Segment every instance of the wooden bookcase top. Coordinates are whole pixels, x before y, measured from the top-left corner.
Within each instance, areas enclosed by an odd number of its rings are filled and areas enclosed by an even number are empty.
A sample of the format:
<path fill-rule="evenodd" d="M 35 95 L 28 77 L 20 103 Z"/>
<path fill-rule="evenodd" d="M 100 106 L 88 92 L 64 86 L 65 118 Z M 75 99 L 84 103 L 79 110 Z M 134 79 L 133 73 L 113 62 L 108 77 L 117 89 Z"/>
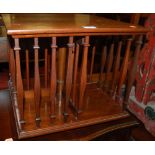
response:
<path fill-rule="evenodd" d="M 131 34 L 140 33 L 145 33 L 149 31 L 149 29 L 139 26 L 133 25 L 129 23 L 126 23 L 105 18 L 87 14 L 2 14 L 2 17 L 4 21 L 7 30 L 7 34 L 10 35 L 21 35 L 48 34 L 70 34 L 89 33 L 93 34 L 94 33 L 98 34 L 103 33 L 119 33 L 123 34 L 127 33 Z"/>

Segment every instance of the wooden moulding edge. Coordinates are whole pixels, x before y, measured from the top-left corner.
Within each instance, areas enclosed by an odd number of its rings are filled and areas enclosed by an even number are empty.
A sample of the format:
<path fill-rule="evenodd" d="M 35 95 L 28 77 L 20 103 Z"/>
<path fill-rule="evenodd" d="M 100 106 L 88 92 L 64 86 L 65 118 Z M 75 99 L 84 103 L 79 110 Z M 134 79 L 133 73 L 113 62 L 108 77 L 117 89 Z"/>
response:
<path fill-rule="evenodd" d="M 65 37 L 74 36 L 72 37 L 81 36 L 102 36 L 115 35 L 113 36 L 118 35 L 132 35 L 130 36 L 135 35 L 145 35 L 149 32 L 148 31 L 144 32 L 142 31 L 139 31 L 135 32 L 81 32 L 77 33 L 79 32 L 75 33 L 77 32 L 71 33 L 39 33 L 35 34 L 34 32 L 34 34 L 30 33 L 31 34 L 27 33 L 29 34 L 14 34 L 8 33 L 8 35 L 10 35 L 14 38 L 28 38 L 43 37 Z"/>
<path fill-rule="evenodd" d="M 131 127 L 137 125 L 138 125 L 140 124 L 136 121 L 129 121 L 131 122 L 116 124 L 117 125 L 113 125 L 109 127 L 107 127 L 104 129 L 91 134 L 82 138 L 77 139 L 79 140 L 83 140 L 86 141 L 94 139 L 107 133 L 110 132 L 120 129 L 125 129 L 123 128 Z"/>
<path fill-rule="evenodd" d="M 15 105 L 15 99 L 16 95 L 17 94 L 13 93 L 13 88 L 11 83 L 13 83 L 9 80 L 8 84 L 9 88 L 9 90 L 11 101 L 11 106 L 13 115 L 14 119 L 13 117 L 14 123 L 13 121 L 14 125 L 15 123 L 16 131 L 17 136 L 16 134 L 17 137 L 15 138 L 19 139 L 20 135 L 20 131 L 21 133 L 20 129 L 19 125 L 20 127 L 19 122 L 17 117 L 17 113 Z"/>
<path fill-rule="evenodd" d="M 51 134 L 56 132 L 60 132 L 73 129 L 84 127 L 97 124 L 100 123 L 108 122 L 109 120 L 109 122 L 117 119 L 120 119 L 128 117 L 129 115 L 128 113 L 124 111 L 124 112 L 117 114 L 104 116 L 100 117 L 87 120 L 71 123 L 67 123 L 63 125 L 62 124 L 60 128 L 60 125 L 52 127 L 51 125 L 51 127 L 43 128 L 38 129 L 29 131 L 22 131 L 20 132 L 18 137 L 19 139 L 30 138 L 38 136 L 46 135 L 47 134 Z"/>

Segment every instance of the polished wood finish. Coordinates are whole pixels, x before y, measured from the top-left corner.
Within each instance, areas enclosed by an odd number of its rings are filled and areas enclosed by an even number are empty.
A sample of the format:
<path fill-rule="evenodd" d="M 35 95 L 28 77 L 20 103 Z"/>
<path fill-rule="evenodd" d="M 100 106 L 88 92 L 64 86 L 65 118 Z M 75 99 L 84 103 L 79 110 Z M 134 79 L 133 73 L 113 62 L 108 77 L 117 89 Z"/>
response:
<path fill-rule="evenodd" d="M 20 112 L 20 122 L 22 125 L 25 121 L 24 120 L 24 95 L 23 84 L 21 72 L 20 55 L 19 39 L 15 39 L 15 49 L 14 47 L 16 58 L 16 82 L 17 96 L 18 104 Z"/>
<path fill-rule="evenodd" d="M 35 137 L 20 139 L 23 140 L 39 140 L 43 141 L 52 140 L 92 140 L 95 138 L 100 138 L 98 137 L 102 135 L 106 136 L 108 133 L 111 134 L 111 132 L 115 130 L 118 132 L 117 129 L 121 129 L 124 130 L 125 128 L 134 127 L 138 125 L 138 123 L 134 118 L 128 117 L 126 118 L 108 122 L 106 123 L 102 123 L 94 125 L 70 130 L 66 131 L 58 132 L 51 134 L 44 135 Z M 12 114 L 11 102 L 9 94 L 9 90 L 1 90 L 0 93 L 0 125 L 1 123 L 0 130 L 0 140 L 4 140 L 9 138 L 13 138 L 14 140 L 18 140 L 13 131 L 13 130 L 17 129 L 15 127 L 15 122 L 13 122 L 13 118 L 11 114 Z M 147 137 L 144 135 L 146 134 L 141 132 L 140 136 L 141 135 L 142 135 L 141 140 L 143 140 L 143 137 Z M 133 136 L 138 138 L 136 140 L 139 138 L 138 134 L 137 134 Z M 121 135 L 120 139 L 122 140 L 123 137 Z M 105 140 L 103 137 L 102 140 Z"/>
<path fill-rule="evenodd" d="M 114 69 L 112 82 L 111 87 L 111 92 L 114 96 L 116 86 L 118 71 L 119 73 L 120 63 L 121 50 L 122 46 L 122 41 L 120 41 L 118 45 L 116 56 L 115 60 Z"/>
<path fill-rule="evenodd" d="M 65 72 L 66 64 L 66 60 L 67 48 L 65 47 L 62 47 L 58 48 L 58 53 L 57 51 L 58 57 L 58 62 L 57 66 L 58 70 L 58 75 L 57 86 L 58 84 L 57 89 L 58 89 L 57 91 L 58 99 L 61 106 L 62 96 L 63 98 L 63 92 L 65 80 L 65 74 L 66 70 Z"/>
<path fill-rule="evenodd" d="M 30 86 L 30 82 L 29 71 L 29 52 L 30 51 L 26 50 L 26 81 L 27 85 L 25 86 L 27 86 L 27 90 L 29 90 Z"/>
<path fill-rule="evenodd" d="M 128 129 L 131 133 L 131 130 L 138 126 L 139 124 L 135 119 L 131 117 L 126 117 L 128 118 L 120 119 L 113 121 L 106 122 L 83 127 L 74 129 L 70 129 L 70 130 L 53 133 L 46 135 L 29 138 L 25 138 L 22 140 L 42 140 L 46 141 L 55 140 L 61 140 L 80 141 L 94 141 L 98 138 L 100 138 L 101 141 L 106 140 L 104 137 L 114 131 L 118 132 L 120 130 L 125 131 L 123 130 Z M 120 138 L 120 140 L 124 140 L 122 139 L 126 136 L 127 132 L 125 132 L 125 134 L 120 137 L 119 136 L 119 135 L 116 134 L 114 135 L 119 137 L 119 138 L 116 139 L 116 140 Z M 131 136 L 129 133 L 129 137 L 125 140 L 130 140 L 130 136 Z M 110 140 L 114 137 L 111 137 L 107 140 Z"/>
<path fill-rule="evenodd" d="M 74 131 L 83 128 L 87 128 L 89 126 L 95 126 L 99 124 L 106 123 L 113 121 L 122 120 L 129 117 L 129 115 L 120 105 L 120 101 L 123 100 L 122 91 L 122 87 L 126 81 L 130 50 L 133 42 L 129 39 L 126 44 L 126 38 L 138 35 L 144 35 L 149 31 L 145 28 L 94 16 L 81 14 L 30 14 L 13 14 L 9 15 L 4 13 L 3 17 L 7 30 L 7 34 L 11 35 L 11 39 L 15 38 L 16 64 L 16 73 L 19 80 L 15 88 L 10 81 L 9 83 L 13 112 L 16 130 L 15 134 L 18 139 L 28 138 L 37 136 L 41 136 L 45 134 L 53 134 L 62 132 L 66 133 L 70 130 Z M 19 38 L 33 39 L 34 41 L 34 76 L 30 78 L 30 90 L 23 90 L 21 73 L 25 72 L 20 68 L 20 60 L 23 61 L 19 57 Z M 63 47 L 66 48 L 66 44 L 68 46 L 66 52 L 66 59 L 63 63 L 56 60 L 60 58 L 59 48 Z M 94 131 L 94 133 L 78 138 L 82 140 L 95 138 L 94 134 L 97 135 L 104 133 L 104 131 Z M 20 128 L 21 123 L 18 118 L 18 110 L 20 112 L 26 121 L 24 128 Z M 114 91 L 117 87 L 116 97 L 120 99 L 118 101 L 108 93 L 112 90 Z M 59 87 L 59 80 L 63 80 L 64 84 L 63 87 Z M 121 38 L 126 46 L 126 51 L 121 45 Z M 46 39 L 45 48 L 41 43 L 42 39 Z M 89 46 L 91 47 L 95 46 L 91 56 Z M 17 101 L 18 93 L 24 96 Z M 43 62 L 39 57 L 43 52 Z M 61 100 L 57 98 L 57 94 L 61 94 Z M 14 92 L 17 86 L 17 96 Z M 22 104 L 22 106 L 24 101 L 24 107 L 17 107 Z M 40 73 L 43 67 L 44 74 Z M 95 48 L 100 51 L 95 53 Z M 123 49 L 123 57 L 120 55 Z M 116 45 L 118 45 L 117 51 L 115 50 Z M 33 51 L 31 46 L 29 51 Z M 101 60 L 101 65 L 97 62 Z M 120 65 L 122 69 L 118 69 Z M 25 84 L 25 80 L 23 80 L 24 86 Z M 63 64 L 63 67 L 59 66 Z M 91 58 L 89 59 L 90 54 Z"/>
<path fill-rule="evenodd" d="M 100 86 L 102 86 L 104 78 L 103 77 L 106 60 L 107 54 L 107 46 L 104 46 L 102 49 L 101 62 L 101 66 L 100 73 L 99 82 Z"/>
<path fill-rule="evenodd" d="M 72 83 L 73 67 L 74 56 L 74 52 L 73 49 L 74 51 L 73 37 L 69 37 L 68 50 L 67 68 L 65 69 L 67 69 L 66 78 L 66 83 L 65 81 L 66 87 L 65 98 L 64 111 L 63 113 L 65 118 L 65 120 L 68 115 L 68 104 L 70 99 L 71 93 Z"/>
<path fill-rule="evenodd" d="M 102 140 L 124 140 L 124 136 L 128 133 L 125 132 L 124 131 L 122 135 L 119 134 L 119 130 L 123 131 L 126 129 L 130 129 L 130 136 L 127 140 L 146 141 L 155 140 L 155 138 L 148 133 L 145 129 L 144 126 L 138 124 L 138 122 L 133 118 L 124 118 L 126 119 L 103 123 L 76 129 L 72 130 L 65 131 L 60 133 L 60 132 L 55 133 L 46 135 L 23 139 L 26 140 L 39 140 L 43 141 L 54 140 Z M 12 118 L 13 118 L 10 112 L 11 110 L 11 102 L 9 94 L 9 90 L 1 90 L 0 93 L 0 125 L 1 123 L 0 130 L 0 141 L 5 140 L 12 137 L 15 140 L 19 140 L 14 137 L 13 132 L 14 128 L 13 127 Z M 132 138 L 132 139 L 129 138 L 133 137 Z"/>
<path fill-rule="evenodd" d="M 117 21 L 91 15 L 85 14 L 2 14 L 2 17 L 4 21 L 5 25 L 7 29 L 7 34 L 15 36 L 16 35 L 27 35 L 34 35 L 45 34 L 47 37 L 47 34 L 61 34 L 61 36 L 63 36 L 62 34 L 70 35 L 70 34 L 91 33 L 98 33 L 98 35 L 105 33 L 146 33 L 148 30 L 144 28 L 139 26 L 133 27 L 130 24 Z M 83 26 L 96 26 L 96 28 L 83 28 Z"/>
<path fill-rule="evenodd" d="M 89 40 L 89 36 L 87 36 L 84 38 L 83 47 L 84 45 L 83 53 L 82 62 L 81 69 L 80 82 L 79 97 L 79 101 L 78 110 L 79 112 L 82 111 L 83 107 L 83 100 L 86 86 L 87 80 L 87 58 L 88 54 Z"/>
<path fill-rule="evenodd" d="M 74 71 L 73 84 L 73 88 L 72 97 L 73 103 L 76 108 L 78 108 L 78 103 L 76 101 L 77 93 L 77 89 L 76 85 L 77 87 L 77 82 L 78 68 L 79 53 L 79 50 L 80 46 L 77 42 L 76 47 L 76 49 L 74 63 Z"/>
<path fill-rule="evenodd" d="M 36 115 L 35 117 L 36 121 L 36 125 L 39 127 L 41 119 L 40 116 L 40 100 L 41 90 L 40 81 L 39 66 L 39 61 L 38 63 L 39 59 L 39 49 L 38 42 L 38 38 L 34 38 L 34 51 L 35 59 L 35 63 L 34 68 L 35 66 L 34 71 L 34 97 L 35 105 Z"/>
<path fill-rule="evenodd" d="M 51 119 L 55 118 L 55 105 L 56 107 L 55 103 L 56 104 L 55 100 L 56 100 L 55 96 L 56 98 L 56 88 L 57 84 L 56 79 L 56 47 L 57 49 L 56 41 L 56 37 L 52 37 L 52 42 L 51 46 L 52 50 L 51 57 L 51 73 L 50 78 L 51 76 L 50 80 L 50 84 L 51 82 L 50 87 L 50 98 L 51 102 L 50 111 L 50 115 Z"/>
<path fill-rule="evenodd" d="M 141 14 L 139 13 L 135 13 L 133 14 L 132 14 L 130 23 L 137 25 L 139 24 Z"/>
<path fill-rule="evenodd" d="M 108 74 L 111 72 L 113 63 L 114 51 L 114 43 L 112 43 L 110 49 L 107 59 L 106 70 L 106 76 L 104 82 L 104 87 L 106 90 L 109 86 L 108 79 Z"/>
<path fill-rule="evenodd" d="M 31 113 L 31 117 L 30 118 L 30 113 L 28 108 L 25 109 L 25 117 L 27 121 L 24 129 L 25 129 L 26 132 L 17 132 L 18 134 L 18 138 L 21 139 L 44 135 L 52 133 L 55 134 L 56 132 L 60 133 L 61 132 L 67 132 L 67 130 L 75 129 L 82 128 L 88 126 L 96 125 L 102 123 L 108 123 L 108 122 L 120 120 L 125 119 L 129 117 L 129 115 L 126 111 L 122 111 L 122 109 L 119 105 L 117 101 L 117 104 L 114 100 L 110 102 L 107 107 L 107 103 L 109 103 L 109 95 L 106 93 L 102 91 L 102 89 L 95 91 L 95 88 L 97 88 L 97 85 L 92 85 L 88 87 L 87 86 L 86 95 L 84 99 L 84 103 L 86 103 L 83 109 L 83 113 L 80 114 L 77 121 L 70 111 L 69 116 L 71 117 L 68 117 L 67 123 L 64 123 L 64 117 L 58 113 L 56 113 L 55 121 L 54 119 L 50 125 L 49 123 L 49 116 L 47 112 L 45 112 L 46 106 L 47 105 L 45 105 L 41 107 L 41 117 L 40 128 L 36 128 L 35 124 L 35 120 L 31 119 L 35 117 L 35 113 Z M 33 93 L 32 91 L 30 92 L 26 92 L 26 97 L 27 95 L 26 102 L 25 100 L 26 104 L 27 105 L 34 100 L 33 97 Z M 43 91 L 42 96 L 44 93 Z M 33 110 L 32 108 L 31 111 Z M 43 105 L 43 101 L 42 104 Z"/>
<path fill-rule="evenodd" d="M 15 72 L 16 74 L 15 67 L 16 67 L 15 64 L 15 58 L 13 49 L 9 49 L 9 67 L 11 75 L 12 81 L 15 87 L 16 85 L 16 77 Z"/>
<path fill-rule="evenodd" d="M 49 87 L 48 86 L 48 49 L 45 49 L 45 65 L 43 66 L 45 66 L 44 70 L 45 74 L 45 88 Z"/>
<path fill-rule="evenodd" d="M 90 69 L 89 80 L 91 83 L 93 70 L 94 64 L 94 60 L 95 56 L 96 48 L 97 47 L 93 46 L 92 53 L 91 64 Z"/>
<path fill-rule="evenodd" d="M 132 39 L 130 39 L 132 38 L 128 39 L 126 49 L 125 55 L 123 61 L 121 68 L 120 77 L 118 84 L 117 93 L 117 98 L 120 98 L 122 96 L 121 91 L 121 89 L 126 78 L 127 70 L 128 69 L 129 57 L 130 50 Z"/>

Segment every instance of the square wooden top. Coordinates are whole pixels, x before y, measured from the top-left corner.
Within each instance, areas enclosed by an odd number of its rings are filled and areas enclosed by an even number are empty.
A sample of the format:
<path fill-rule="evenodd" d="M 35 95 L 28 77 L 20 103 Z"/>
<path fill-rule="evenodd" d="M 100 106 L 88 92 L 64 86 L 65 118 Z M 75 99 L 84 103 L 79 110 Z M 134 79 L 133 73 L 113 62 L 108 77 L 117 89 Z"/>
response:
<path fill-rule="evenodd" d="M 134 25 L 127 23 L 122 22 L 95 16 L 94 15 L 82 14 L 2 14 L 3 20 L 7 30 L 7 34 L 10 35 L 25 35 L 46 34 L 76 34 L 85 33 L 89 35 L 89 34 L 98 33 L 96 34 L 105 33 L 118 33 L 122 34 L 127 33 L 131 34 L 140 33 L 145 33 L 149 31 L 149 30 L 143 27 Z"/>

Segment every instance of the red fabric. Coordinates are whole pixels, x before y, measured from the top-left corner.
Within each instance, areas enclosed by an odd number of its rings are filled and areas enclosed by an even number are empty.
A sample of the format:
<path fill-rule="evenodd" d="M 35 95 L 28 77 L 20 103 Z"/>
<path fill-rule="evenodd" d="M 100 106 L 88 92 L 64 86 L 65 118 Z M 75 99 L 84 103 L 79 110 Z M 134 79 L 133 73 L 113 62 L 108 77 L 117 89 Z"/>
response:
<path fill-rule="evenodd" d="M 149 41 L 148 42 L 142 49 L 138 59 L 138 64 L 136 76 L 135 93 L 134 98 L 131 94 L 131 96 L 129 100 L 128 108 L 137 118 L 143 122 L 147 130 L 155 136 L 155 121 L 150 119 L 145 115 L 144 111 L 146 107 L 150 107 L 151 106 L 155 112 L 155 109 L 153 108 L 155 105 L 155 94 L 154 96 L 155 88 L 155 14 L 151 14 L 145 24 L 145 27 L 147 27 L 151 29 L 151 30 L 147 36 Z"/>

